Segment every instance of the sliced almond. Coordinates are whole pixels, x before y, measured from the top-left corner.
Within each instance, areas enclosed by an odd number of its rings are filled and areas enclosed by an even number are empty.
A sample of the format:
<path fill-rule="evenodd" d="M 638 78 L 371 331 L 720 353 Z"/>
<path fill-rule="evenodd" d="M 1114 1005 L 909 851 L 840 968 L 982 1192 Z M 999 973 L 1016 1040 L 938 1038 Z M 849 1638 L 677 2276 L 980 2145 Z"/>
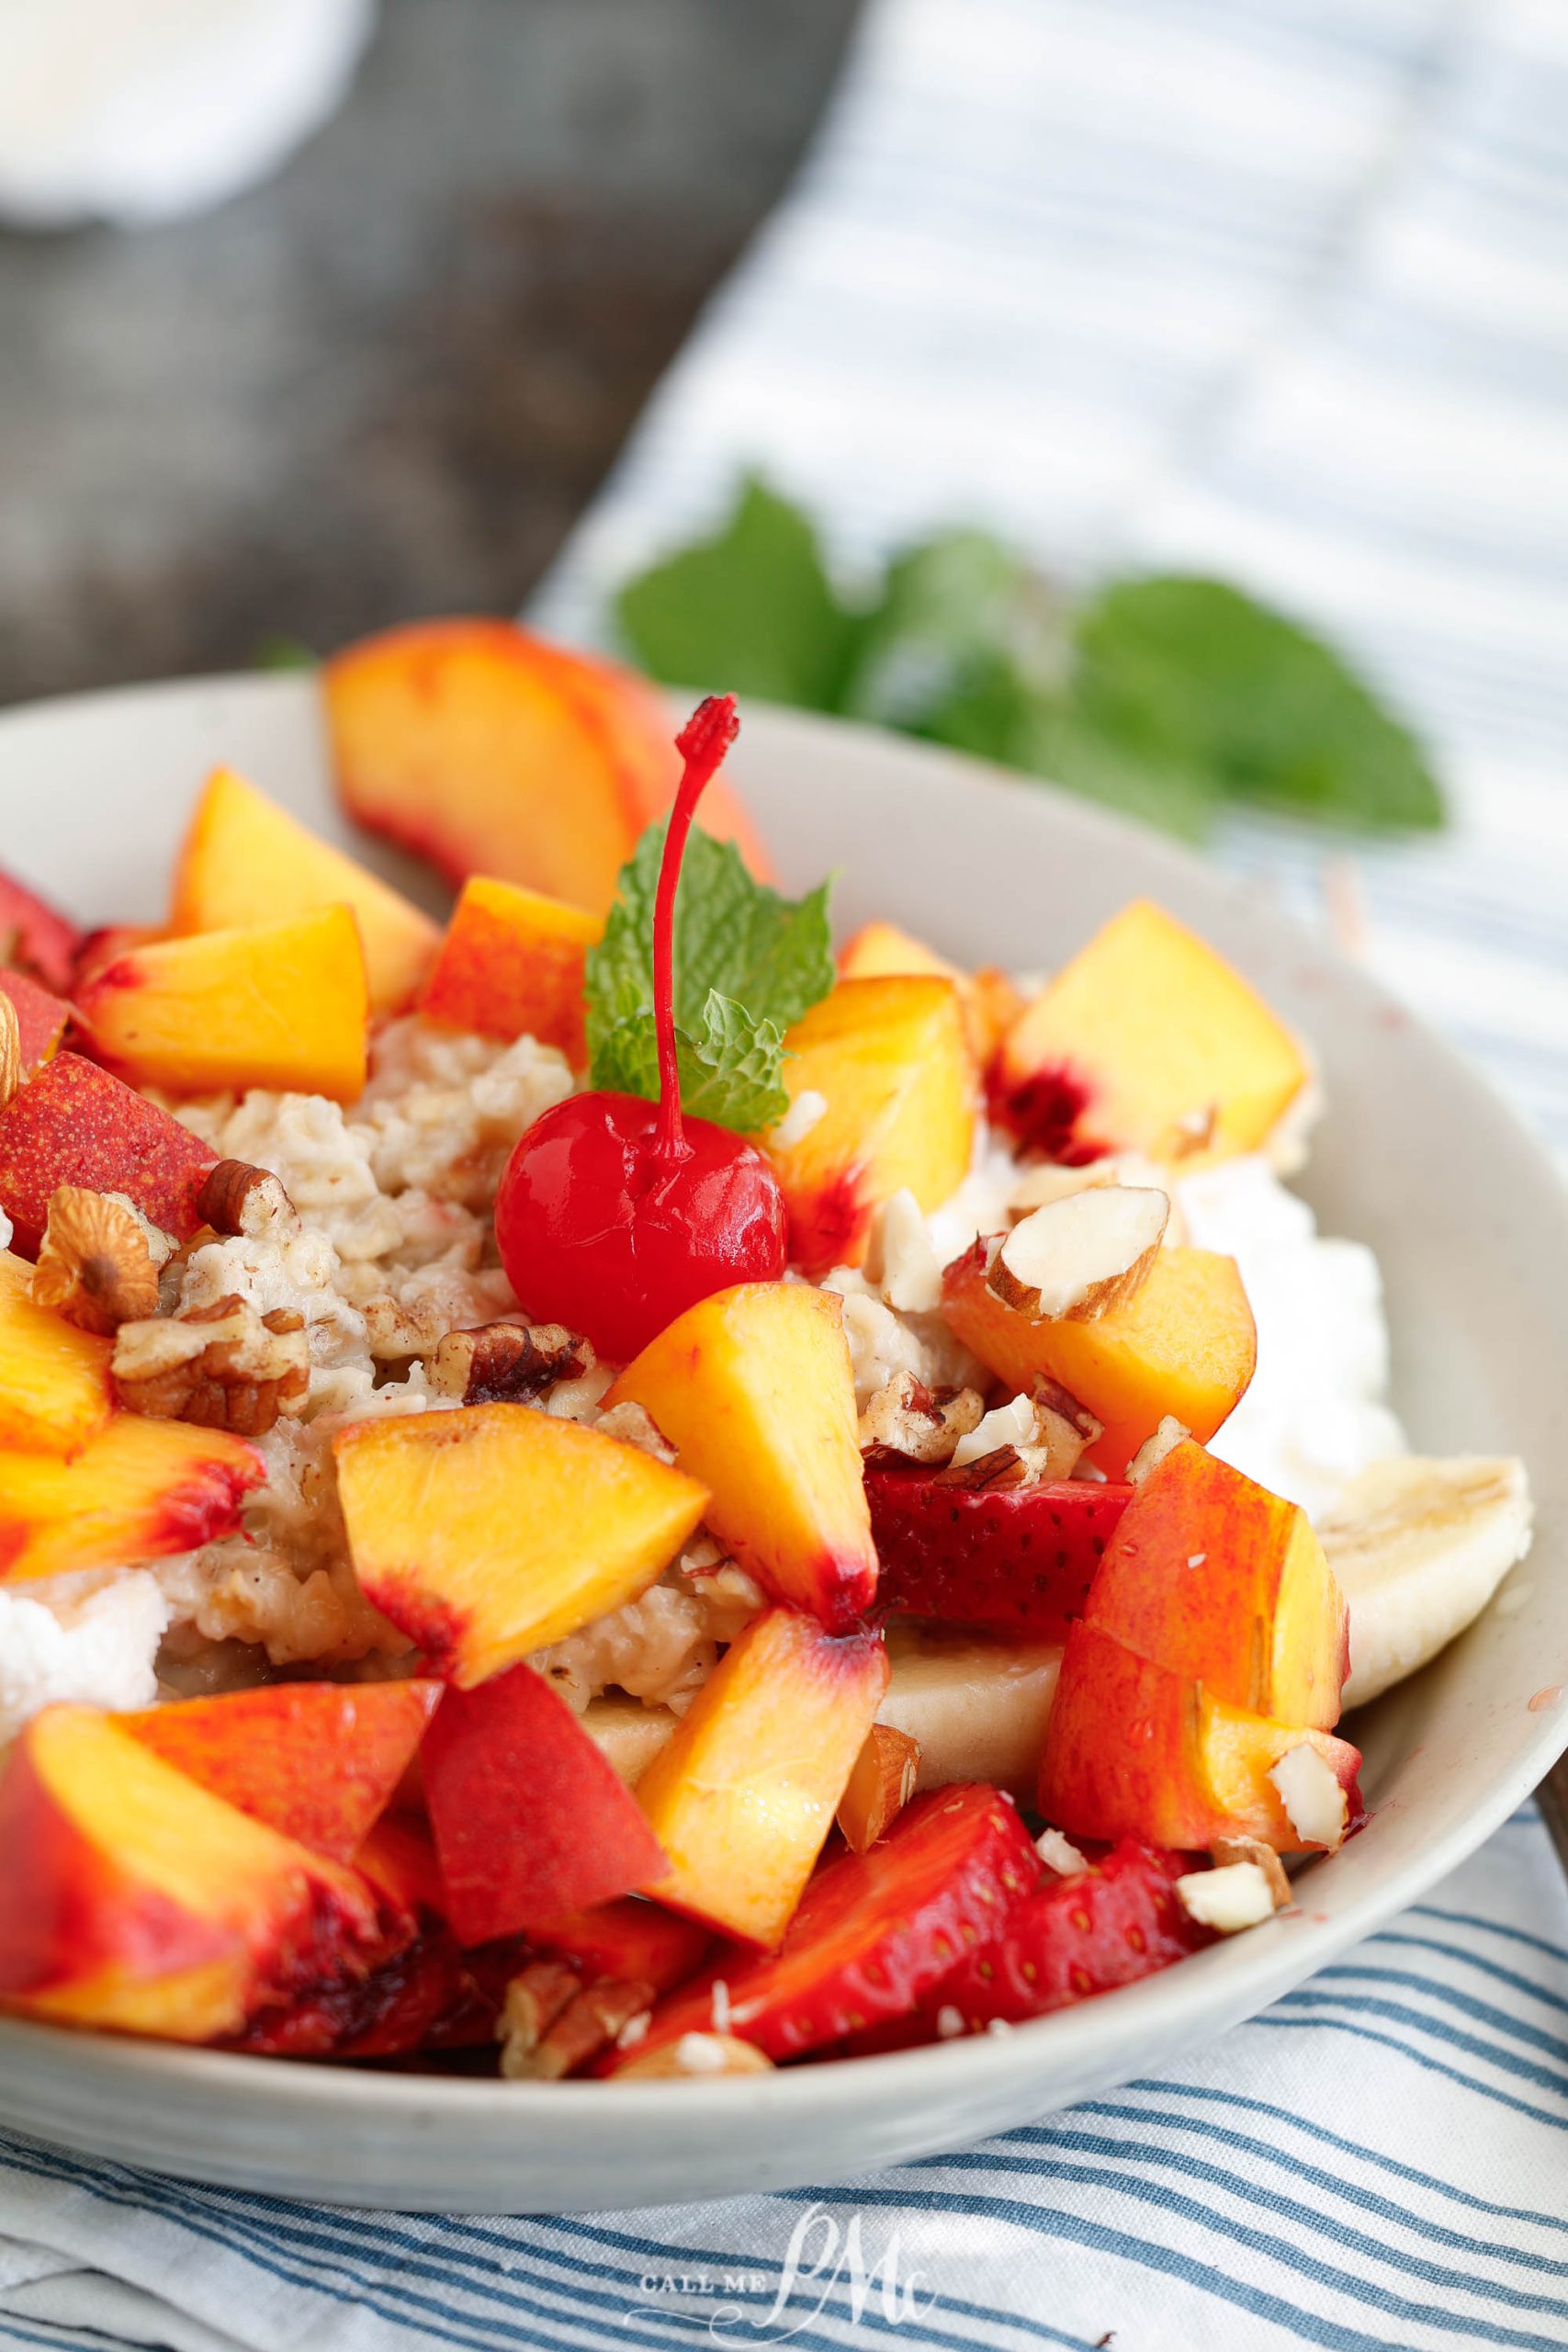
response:
<path fill-rule="evenodd" d="M 1285 1753 L 1269 1773 L 1294 1833 L 1304 1844 L 1336 1850 L 1344 1839 L 1349 1816 L 1347 1792 L 1328 1763 L 1310 1742 L 1304 1741 Z"/>
<path fill-rule="evenodd" d="M 1126 1475 L 1128 1482 L 1135 1486 L 1141 1484 L 1175 1447 L 1188 1440 L 1191 1432 L 1175 1417 L 1167 1415 L 1136 1451 L 1128 1464 Z"/>
<path fill-rule="evenodd" d="M 837 1811 L 838 1825 L 853 1851 L 864 1852 L 885 1835 L 893 1819 L 915 1793 L 921 1756 L 917 1739 L 888 1725 L 874 1724 L 853 1766 Z"/>
<path fill-rule="evenodd" d="M 987 1279 L 993 1295 L 1032 1321 L 1095 1319 L 1136 1293 L 1151 1268 L 1166 1231 L 1170 1205 L 1168 1194 L 1154 1188 L 1108 1185 L 1078 1192 L 1032 1211 L 1004 1238 Z"/>
<path fill-rule="evenodd" d="M 1276 1849 L 1260 1840 L 1244 1835 L 1214 1841 L 1210 1848 L 1211 1859 L 1216 1870 L 1248 1861 L 1260 1869 L 1269 1883 L 1276 1909 L 1286 1907 L 1293 1901 L 1290 1883 Z"/>
<path fill-rule="evenodd" d="M 1257 1862 L 1246 1860 L 1179 1876 L 1174 1883 L 1176 1896 L 1193 1921 L 1226 1935 L 1259 1925 L 1272 1916 L 1276 1906 L 1267 1873 Z"/>

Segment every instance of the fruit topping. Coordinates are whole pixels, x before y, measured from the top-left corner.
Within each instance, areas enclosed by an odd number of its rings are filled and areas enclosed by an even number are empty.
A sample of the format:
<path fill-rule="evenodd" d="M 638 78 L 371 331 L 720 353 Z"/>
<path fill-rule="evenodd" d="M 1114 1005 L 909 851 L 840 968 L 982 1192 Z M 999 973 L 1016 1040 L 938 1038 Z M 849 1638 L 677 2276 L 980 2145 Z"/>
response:
<path fill-rule="evenodd" d="M 173 1556 L 234 1532 L 244 1499 L 264 1482 L 266 1467 L 256 1450 L 234 1435 L 117 1413 L 68 1460 L 37 1452 L 0 1453 L 0 1577 L 17 1581 Z"/>
<path fill-rule="evenodd" d="M 85 1331 L 34 1298 L 34 1270 L 9 1251 L 0 1250 L 0 1446 L 66 1455 L 76 1453 L 108 1419 L 112 1402 L 108 1376 L 110 1349 L 107 1340 Z"/>
<path fill-rule="evenodd" d="M 74 925 L 16 879 L 0 871 L 0 965 L 24 972 L 61 997 L 69 994 L 81 936 Z"/>
<path fill-rule="evenodd" d="M 111 1073 L 71 1052 L 60 1052 L 0 1112 L 0 1206 L 14 1222 L 16 1250 L 33 1257 L 43 1237 L 51 1196 L 62 1184 L 126 1195 L 153 1226 L 181 1240 L 190 1238 L 202 1224 L 199 1192 L 218 1156 L 186 1127 Z"/>
<path fill-rule="evenodd" d="M 472 876 L 466 884 L 418 1002 L 425 1017 L 462 1030 L 509 1041 L 525 1033 L 562 1052 L 576 1069 L 586 1062 L 584 982 L 585 952 L 602 935 L 603 922 L 569 903 L 485 876 Z"/>
<path fill-rule="evenodd" d="M 1127 1487 L 1081 1480 L 969 1489 L 945 1483 L 921 1469 L 867 1466 L 865 1483 L 881 1569 L 878 1599 L 890 1609 L 953 1623 L 1032 1635 L 1064 1635 L 1069 1621 L 1081 1613 L 1097 1570 L 1130 1498 Z"/>
<path fill-rule="evenodd" d="M 857 1853 L 865 1851 L 886 1834 L 896 1817 L 916 1794 L 921 1755 L 917 1739 L 886 1724 L 874 1724 L 856 1760 L 838 1808 L 836 1822 L 848 1845 Z"/>

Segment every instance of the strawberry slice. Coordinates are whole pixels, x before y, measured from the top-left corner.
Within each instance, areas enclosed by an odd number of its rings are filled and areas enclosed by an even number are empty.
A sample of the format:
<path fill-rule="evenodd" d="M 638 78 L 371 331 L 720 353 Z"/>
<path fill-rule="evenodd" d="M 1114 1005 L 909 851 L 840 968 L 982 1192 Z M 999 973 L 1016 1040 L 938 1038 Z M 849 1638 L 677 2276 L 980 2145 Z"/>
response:
<path fill-rule="evenodd" d="M 880 1567 L 879 1604 L 957 1624 L 1056 1635 L 1082 1611 L 1090 1581 L 1133 1491 L 1129 1486 L 1077 1480 L 977 1491 L 942 1483 L 929 1468 L 873 1466 L 864 1477 Z"/>
<path fill-rule="evenodd" d="M 1190 1919 L 1174 1891 L 1173 1881 L 1191 1866 L 1190 1857 L 1124 1838 L 1089 1871 L 1056 1879 L 1016 1905 L 1000 1936 L 967 1956 L 922 2006 L 922 2016 L 931 2031 L 950 2032 L 956 2017 L 972 2034 L 997 2019 L 1013 2022 L 1035 2017 L 1148 1975 L 1214 1940 L 1213 1933 Z"/>
<path fill-rule="evenodd" d="M 530 1931 L 529 1942 L 539 1950 L 573 1960 L 589 1978 L 602 1977 L 645 1983 L 664 1993 L 691 1977 L 702 1962 L 713 1938 L 705 1925 L 676 1916 L 646 1900 L 627 1896 L 590 1907 Z"/>
<path fill-rule="evenodd" d="M 738 1961 L 728 1972 L 721 1960 L 657 2008 L 649 2033 L 633 2047 L 601 2063 L 605 2073 L 692 2031 L 727 2030 L 778 2059 L 795 2056 L 913 2009 L 950 1973 L 958 1956 L 993 1939 L 1010 1909 L 1039 1885 L 1043 1867 L 1013 1804 L 992 1786 L 976 1783 L 936 1789 L 906 1809 L 885 1841 L 863 1854 L 842 1853 L 812 1882 L 777 1952 Z"/>

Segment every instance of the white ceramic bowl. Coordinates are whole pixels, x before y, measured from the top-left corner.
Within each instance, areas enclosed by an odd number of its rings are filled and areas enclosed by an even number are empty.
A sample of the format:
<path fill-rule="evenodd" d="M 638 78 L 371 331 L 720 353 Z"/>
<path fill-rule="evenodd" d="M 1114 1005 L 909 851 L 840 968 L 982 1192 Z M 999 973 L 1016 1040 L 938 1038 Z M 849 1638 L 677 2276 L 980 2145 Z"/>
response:
<path fill-rule="evenodd" d="M 620 2208 L 838 2178 L 1020 2122 L 1132 2077 L 1262 2007 L 1411 1901 L 1463 1858 L 1526 1796 L 1568 1738 L 1568 1708 L 1530 1713 L 1530 1695 L 1568 1672 L 1568 1577 L 1558 1572 L 1568 1510 L 1568 1213 L 1552 1168 L 1474 1074 L 1382 994 L 1226 879 L 1165 842 L 1069 799 L 894 739 L 796 715 L 752 712 L 734 762 L 790 884 L 838 868 L 840 922 L 886 913 L 962 959 L 1031 967 L 1058 960 L 1131 895 L 1153 894 L 1210 937 L 1319 1048 L 1330 1102 L 1305 1187 L 1328 1228 L 1367 1239 L 1383 1261 L 1394 1338 L 1397 1403 L 1423 1450 L 1520 1452 L 1529 1464 L 1540 1506 L 1530 1607 L 1510 1617 L 1491 1611 L 1434 1666 L 1358 1718 L 1372 1819 L 1343 1852 L 1303 1875 L 1301 1909 L 1147 1981 L 996 2038 L 747 2078 L 667 2084 L 523 2086 L 298 2065 L 0 2023 L 0 2120 L 78 2150 L 242 2188 L 367 2206 L 508 2212 Z M 205 770 L 230 761 L 320 829 L 347 842 L 329 789 L 314 684 L 292 675 L 169 685 L 32 707 L 0 718 L 0 857 L 87 921 L 161 916 L 175 846 Z M 396 859 L 359 850 L 406 883 Z"/>

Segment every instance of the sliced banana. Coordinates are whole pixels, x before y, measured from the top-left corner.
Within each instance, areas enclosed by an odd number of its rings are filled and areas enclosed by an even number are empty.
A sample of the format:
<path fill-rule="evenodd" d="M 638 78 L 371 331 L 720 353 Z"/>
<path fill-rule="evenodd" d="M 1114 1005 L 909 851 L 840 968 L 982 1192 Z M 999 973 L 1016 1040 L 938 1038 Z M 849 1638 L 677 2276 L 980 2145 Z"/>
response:
<path fill-rule="evenodd" d="M 1022 1798 L 1032 1798 L 1045 1727 L 1062 1655 L 1060 1644 L 988 1642 L 961 1634 L 897 1627 L 888 1635 L 893 1672 L 878 1720 L 916 1738 L 920 1749 L 919 1789 L 944 1785 L 956 1781 L 986 1780 Z M 608 1695 L 592 1701 L 581 1720 L 623 1780 L 633 1786 L 675 1729 L 677 1718 L 669 1708 L 646 1708 L 634 1700 Z"/>
<path fill-rule="evenodd" d="M 1349 1610 L 1351 1673 L 1343 1696 L 1346 1708 L 1364 1703 L 1425 1664 L 1479 1615 L 1510 1567 L 1527 1553 L 1531 1535 L 1531 1506 L 1523 1464 L 1512 1458 L 1456 1457 L 1439 1460 L 1411 1456 L 1380 1461 L 1348 1485 L 1331 1514 L 1316 1529 Z"/>

